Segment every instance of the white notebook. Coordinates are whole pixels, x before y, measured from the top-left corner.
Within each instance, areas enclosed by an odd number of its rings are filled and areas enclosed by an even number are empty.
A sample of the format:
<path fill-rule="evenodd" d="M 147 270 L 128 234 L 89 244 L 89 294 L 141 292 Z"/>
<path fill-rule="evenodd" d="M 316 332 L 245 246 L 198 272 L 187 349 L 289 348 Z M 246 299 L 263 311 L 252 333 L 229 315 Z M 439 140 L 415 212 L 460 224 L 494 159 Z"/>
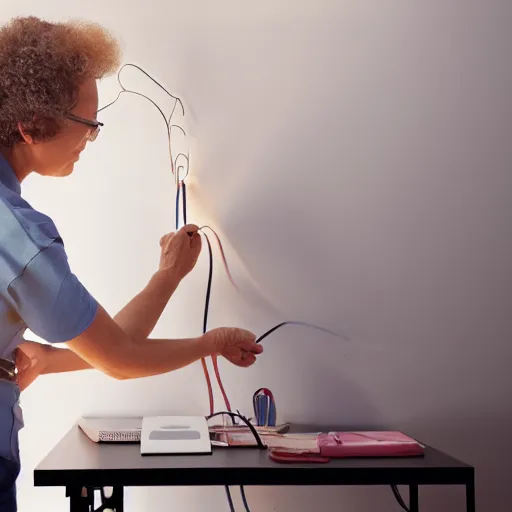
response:
<path fill-rule="evenodd" d="M 141 455 L 190 454 L 211 454 L 212 449 L 207 422 L 205 416 L 158 416 L 156 417 L 144 417 L 142 421 L 141 442 Z"/>

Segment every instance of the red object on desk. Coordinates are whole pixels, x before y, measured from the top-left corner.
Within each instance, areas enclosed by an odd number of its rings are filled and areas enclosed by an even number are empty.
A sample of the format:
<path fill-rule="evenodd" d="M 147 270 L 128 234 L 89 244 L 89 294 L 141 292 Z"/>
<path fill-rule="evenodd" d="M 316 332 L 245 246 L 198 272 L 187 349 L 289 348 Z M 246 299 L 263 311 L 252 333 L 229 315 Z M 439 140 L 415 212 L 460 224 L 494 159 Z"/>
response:
<path fill-rule="evenodd" d="M 424 447 L 415 440 L 400 432 L 386 431 L 365 431 L 361 432 L 332 432 L 318 435 L 318 445 L 321 455 L 332 458 L 347 457 L 397 457 L 418 456 L 424 454 Z"/>
<path fill-rule="evenodd" d="M 297 438 L 295 446 L 270 448 L 269 457 L 276 462 L 289 463 L 299 463 L 303 462 L 320 463 L 328 462 L 334 458 L 345 458 L 364 457 L 368 458 L 389 457 L 410 457 L 424 455 L 424 447 L 419 442 L 400 432 L 388 431 L 363 431 L 359 432 L 332 432 L 319 434 L 316 440 L 316 449 L 301 447 L 301 440 Z"/>

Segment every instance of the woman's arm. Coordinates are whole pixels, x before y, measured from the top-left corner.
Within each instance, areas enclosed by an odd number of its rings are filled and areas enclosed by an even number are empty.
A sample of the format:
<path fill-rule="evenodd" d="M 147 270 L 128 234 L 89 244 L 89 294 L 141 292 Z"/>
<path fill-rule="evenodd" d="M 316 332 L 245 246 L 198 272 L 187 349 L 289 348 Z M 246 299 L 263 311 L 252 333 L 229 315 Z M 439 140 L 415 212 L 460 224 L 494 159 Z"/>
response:
<path fill-rule="evenodd" d="M 161 254 L 158 272 L 152 278 L 144 290 L 135 297 L 114 317 L 115 322 L 134 340 L 144 340 L 150 335 L 174 292 L 182 280 L 194 268 L 201 250 L 201 239 L 196 225 L 186 225 L 176 233 L 167 234 L 160 239 Z"/>
<path fill-rule="evenodd" d="M 171 272 L 159 271 L 151 280 L 147 286 L 114 317 L 114 321 L 135 341 L 147 338 L 152 331 L 174 291 L 181 280 L 177 277 L 173 277 Z M 67 348 L 60 348 L 50 345 L 44 345 L 34 342 L 25 342 L 19 348 L 17 365 L 20 373 L 30 368 L 35 376 L 39 375 L 77 371 L 91 369 L 91 365 L 82 359 L 78 354 Z M 30 383 L 25 383 L 21 389 L 25 389 Z"/>
<path fill-rule="evenodd" d="M 162 313 L 177 287 L 183 279 L 194 267 L 201 249 L 201 240 L 196 226 L 186 225 L 179 232 L 165 235 L 160 239 L 161 253 L 159 269 L 153 276 L 147 286 L 128 303 L 114 318 L 115 322 L 135 341 L 145 340 L 152 332 Z M 91 365 L 85 361 L 77 354 L 71 350 L 47 345 L 42 345 L 31 342 L 26 342 L 19 347 L 17 364 L 20 377 L 20 386 L 23 390 L 40 375 L 45 374 L 59 373 L 91 369 Z M 22 373 L 27 372 L 30 367 L 30 374 L 24 378 Z M 181 239 L 185 234 L 186 238 Z"/>
<path fill-rule="evenodd" d="M 84 370 L 93 368 L 89 364 L 72 351 L 66 348 L 59 348 L 49 345 L 43 345 L 45 352 L 44 356 L 45 358 L 45 363 L 43 368 L 41 368 L 41 374 L 46 374 L 61 373 Z"/>
<path fill-rule="evenodd" d="M 147 340 L 142 344 L 129 337 L 101 306 L 92 324 L 83 334 L 68 343 L 69 347 L 93 367 L 119 380 L 144 377 L 165 373 L 179 369 L 209 355 L 220 354 L 238 366 L 246 367 L 252 365 L 256 359 L 256 354 L 262 353 L 262 347 L 256 343 L 254 334 L 246 330 L 234 328 L 218 328 L 196 338 L 182 339 Z"/>
<path fill-rule="evenodd" d="M 83 362 L 62 351 L 58 353 L 51 349 L 54 364 L 48 364 L 44 373 L 54 372 L 59 369 L 72 370 L 93 367 L 117 379 L 137 378 L 164 373 L 178 369 L 208 355 L 221 354 L 236 365 L 245 367 L 255 363 L 255 355 L 262 352 L 261 346 L 255 343 L 255 336 L 247 331 L 234 328 L 215 329 L 197 338 L 176 340 L 148 340 L 148 333 L 152 330 L 166 303 L 164 299 L 169 293 L 167 289 L 153 301 L 145 300 L 143 291 L 129 304 L 117 323 L 99 304 L 89 326 L 68 343 L 69 347 Z M 81 320 L 78 310 L 90 314 L 91 301 L 85 290 L 71 273 L 67 272 L 61 247 L 57 246 L 43 254 L 26 269 L 23 279 L 18 282 L 16 291 L 21 312 L 26 315 L 29 328 L 46 339 L 46 333 L 53 340 L 62 336 L 66 329 L 75 329 Z M 161 286 L 178 286 L 161 276 L 186 275 L 196 263 L 200 248 L 194 240 L 200 240 L 197 232 L 190 235 L 183 229 L 162 239 L 162 256 L 159 274 L 147 287 L 154 293 Z M 58 301 L 53 296 L 30 302 L 31 297 L 39 297 L 55 289 L 66 290 L 67 296 L 59 295 Z M 58 286 L 48 286 L 47 279 L 60 271 L 64 274 Z M 32 365 L 27 373 L 20 365 L 24 374 L 34 375 L 35 369 Z M 64 324 L 55 321 L 59 314 L 66 320 Z M 45 271 L 48 266 L 52 272 Z"/>
<path fill-rule="evenodd" d="M 20 345 L 16 351 L 17 383 L 22 391 L 35 381 L 42 374 L 58 373 L 89 369 L 92 367 L 72 351 L 68 349 L 63 349 L 31 341 L 26 341 Z"/>
<path fill-rule="evenodd" d="M 91 326 L 80 336 L 68 343 L 71 350 L 62 349 L 29 341 L 19 347 L 17 358 L 18 372 L 18 384 L 23 391 L 41 374 L 59 373 L 86 369 L 94 367 L 119 380 L 149 376 L 169 372 L 183 367 L 209 355 L 220 354 L 236 365 L 244 367 L 252 365 L 255 361 L 255 355 L 262 353 L 262 347 L 255 343 L 255 336 L 247 330 L 232 328 L 220 328 L 214 329 L 199 337 L 190 339 L 163 340 L 147 339 L 144 343 L 131 339 L 107 313 L 100 305 L 96 318 Z"/>
<path fill-rule="evenodd" d="M 129 302 L 118 314 L 114 316 L 114 321 L 134 340 L 145 340 L 151 333 L 156 325 L 169 301 L 183 277 L 173 269 L 159 270 L 152 278 L 146 287 Z"/>
<path fill-rule="evenodd" d="M 148 337 L 154 328 L 167 304 L 182 278 L 172 269 L 157 271 L 146 287 L 133 299 L 114 317 L 114 321 L 133 339 L 141 341 Z M 91 365 L 70 349 L 38 344 L 34 342 L 26 342 L 20 346 L 20 357 L 27 356 L 36 367 L 37 375 L 70 372 L 91 369 Z M 29 367 L 18 360 L 18 367 L 20 372 Z"/>

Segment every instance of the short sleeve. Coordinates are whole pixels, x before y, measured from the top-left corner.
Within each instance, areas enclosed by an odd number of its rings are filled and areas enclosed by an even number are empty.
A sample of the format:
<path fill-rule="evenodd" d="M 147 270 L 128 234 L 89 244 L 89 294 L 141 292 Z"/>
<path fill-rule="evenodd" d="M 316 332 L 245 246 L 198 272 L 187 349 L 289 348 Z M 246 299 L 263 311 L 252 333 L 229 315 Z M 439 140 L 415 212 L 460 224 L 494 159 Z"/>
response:
<path fill-rule="evenodd" d="M 21 274 L 9 284 L 8 291 L 9 299 L 19 315 L 30 330 L 35 334 L 50 343 L 61 343 L 69 341 L 80 335 L 90 326 L 94 319 L 98 308 L 97 302 L 71 271 L 63 245 L 58 242 L 54 242 L 36 254 L 26 266 Z"/>

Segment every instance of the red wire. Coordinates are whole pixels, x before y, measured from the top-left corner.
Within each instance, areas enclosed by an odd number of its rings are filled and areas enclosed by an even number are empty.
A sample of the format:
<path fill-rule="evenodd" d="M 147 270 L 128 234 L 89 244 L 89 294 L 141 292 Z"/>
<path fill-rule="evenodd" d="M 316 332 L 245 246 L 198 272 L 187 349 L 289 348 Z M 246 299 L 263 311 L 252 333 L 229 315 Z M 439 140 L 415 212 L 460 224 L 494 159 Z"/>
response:
<path fill-rule="evenodd" d="M 215 413 L 215 407 L 212 383 L 207 364 L 205 358 L 201 358 L 201 362 L 207 386 L 209 401 L 210 415 Z M 218 359 L 216 354 L 211 357 L 216 378 L 219 387 L 226 407 L 229 412 L 232 412 L 229 400 L 223 384 L 218 365 Z M 177 191 L 176 214 L 176 228 L 178 227 L 179 211 L 179 201 L 180 195 L 182 195 L 183 209 L 183 219 L 186 224 L 186 202 L 184 186 L 184 182 L 176 176 Z M 224 266 L 229 279 L 235 288 L 239 290 L 231 274 L 220 238 L 215 231 L 209 226 L 203 226 L 200 230 L 209 229 L 215 237 L 220 250 L 221 255 Z M 170 150 L 171 160 L 171 170 L 174 176 L 174 163 L 172 159 L 172 153 Z M 211 255 L 211 246 L 205 233 L 207 239 Z M 213 271 L 211 267 L 210 273 Z"/>
<path fill-rule="evenodd" d="M 219 387 L 224 400 L 224 401 L 227 411 L 232 412 L 229 400 L 227 396 L 227 394 L 224 388 L 221 377 L 219 368 L 218 367 L 218 359 L 217 355 L 212 355 L 212 359 L 214 370 Z"/>
<path fill-rule="evenodd" d="M 239 288 L 233 278 L 229 268 L 223 247 L 223 246 L 220 239 L 218 235 L 215 231 L 214 229 L 207 225 L 200 227 L 200 230 L 207 229 L 209 229 L 214 235 L 217 241 L 221 254 L 221 255 L 226 273 L 230 281 L 237 290 L 239 290 Z"/>
<path fill-rule="evenodd" d="M 210 414 L 214 414 L 214 401 L 212 384 L 206 362 L 205 358 L 201 358 L 201 362 L 203 369 L 204 374 L 206 381 L 208 390 L 209 400 Z"/>
<path fill-rule="evenodd" d="M 211 357 L 215 375 L 220 390 L 227 410 L 232 413 L 231 405 L 223 384 L 218 363 L 218 358 L 216 354 Z M 233 279 L 227 262 L 222 244 L 218 235 L 210 226 L 202 226 L 200 230 L 209 229 L 213 233 L 217 241 L 221 254 L 225 270 L 232 284 L 238 289 L 238 287 Z M 206 363 L 204 363 L 203 367 L 209 388 L 209 393 L 211 393 L 211 382 Z M 211 414 L 213 414 L 214 404 L 212 404 L 212 399 L 210 394 L 210 406 Z"/>
<path fill-rule="evenodd" d="M 175 171 L 171 140 L 171 119 L 177 104 L 180 103 L 184 114 L 185 112 L 180 99 L 172 95 L 159 83 L 140 67 L 132 64 L 127 64 L 119 70 L 118 77 L 118 81 L 122 89 L 115 101 L 107 105 L 107 107 L 115 103 L 122 93 L 126 92 L 144 97 L 149 101 L 158 109 L 166 124 L 168 139 L 168 145 L 171 168 L 171 172 L 176 179 L 176 184 L 177 188 L 176 195 L 176 230 L 179 222 L 179 198 L 182 194 L 183 206 L 183 219 L 186 224 L 186 203 L 184 181 L 179 179 L 179 167 L 177 175 L 176 170 Z M 170 96 L 176 100 L 170 117 L 167 119 L 160 107 L 152 100 L 148 97 L 140 93 L 126 89 L 122 84 L 120 78 L 121 71 L 126 65 L 133 66 L 147 76 Z M 210 414 L 214 414 L 214 400 L 212 384 L 205 358 L 201 358 L 201 362 L 207 385 L 209 398 Z M 212 359 L 215 375 L 227 408 L 231 412 L 229 401 L 222 382 L 218 365 L 217 357 L 215 354 Z M 215 231 L 209 226 L 204 227 L 210 229 L 215 236 L 220 249 L 222 259 L 228 276 L 232 284 L 238 289 L 238 288 L 231 275 L 220 239 Z"/>

